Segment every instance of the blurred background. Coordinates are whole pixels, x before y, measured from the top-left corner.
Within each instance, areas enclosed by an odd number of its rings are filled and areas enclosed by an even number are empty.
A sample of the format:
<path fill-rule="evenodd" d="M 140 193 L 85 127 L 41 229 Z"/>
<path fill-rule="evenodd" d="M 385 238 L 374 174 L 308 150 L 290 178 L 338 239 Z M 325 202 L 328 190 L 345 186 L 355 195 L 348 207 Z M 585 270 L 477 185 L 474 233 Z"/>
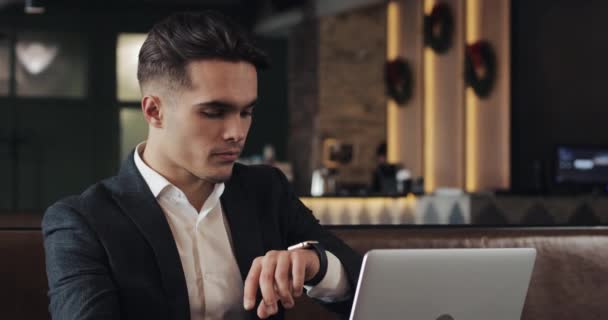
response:
<path fill-rule="evenodd" d="M 608 29 L 608 2 L 597 0 L 408 0 L 390 1 L 368 0 L 122 0 L 92 1 L 58 0 L 38 1 L 0 0 L 0 213 L 41 213 L 53 202 L 68 195 L 77 194 L 100 179 L 114 175 L 129 152 L 147 136 L 147 126 L 141 114 L 136 73 L 138 50 L 152 24 L 173 12 L 213 9 L 230 16 L 250 29 L 271 58 L 272 67 L 259 73 L 260 101 L 241 162 L 274 164 L 284 171 L 303 200 L 325 224 L 564 224 L 606 224 L 608 173 L 608 92 L 605 81 L 608 64 L 608 46 L 602 31 Z"/>

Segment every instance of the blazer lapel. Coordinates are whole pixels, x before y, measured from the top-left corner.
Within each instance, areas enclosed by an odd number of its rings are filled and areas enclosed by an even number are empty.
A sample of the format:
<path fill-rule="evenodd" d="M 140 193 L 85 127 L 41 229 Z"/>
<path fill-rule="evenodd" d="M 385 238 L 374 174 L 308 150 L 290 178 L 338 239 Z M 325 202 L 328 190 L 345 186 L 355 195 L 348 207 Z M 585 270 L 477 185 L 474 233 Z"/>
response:
<path fill-rule="evenodd" d="M 247 276 L 252 263 L 256 257 L 265 255 L 266 251 L 263 240 L 262 227 L 259 210 L 254 200 L 251 192 L 247 192 L 246 187 L 242 184 L 243 179 L 239 177 L 239 164 L 235 165 L 232 177 L 226 185 L 226 188 L 221 198 L 222 208 L 228 222 L 236 258 L 243 281 Z M 258 288 L 256 299 L 256 307 L 247 313 L 248 319 L 257 320 L 257 307 L 262 299 L 261 292 Z M 283 319 L 283 312 L 280 307 L 278 314 L 268 319 Z"/>
<path fill-rule="evenodd" d="M 229 182 L 226 184 L 226 188 L 220 200 L 229 225 L 236 258 L 241 274 L 243 280 L 245 280 L 254 259 L 265 254 L 262 239 L 260 224 L 258 220 L 258 214 L 250 195 L 243 186 L 238 176 L 238 165 L 235 165 L 233 175 Z"/>
<path fill-rule="evenodd" d="M 167 299 L 173 312 L 172 319 L 190 319 L 190 313 L 187 286 L 178 250 L 170 228 L 162 209 L 150 191 L 148 186 L 136 167 L 133 158 L 133 153 L 125 162 L 118 176 L 118 180 L 114 187 L 116 191 L 112 196 L 121 208 L 131 219 L 149 243 L 156 257 Z"/>

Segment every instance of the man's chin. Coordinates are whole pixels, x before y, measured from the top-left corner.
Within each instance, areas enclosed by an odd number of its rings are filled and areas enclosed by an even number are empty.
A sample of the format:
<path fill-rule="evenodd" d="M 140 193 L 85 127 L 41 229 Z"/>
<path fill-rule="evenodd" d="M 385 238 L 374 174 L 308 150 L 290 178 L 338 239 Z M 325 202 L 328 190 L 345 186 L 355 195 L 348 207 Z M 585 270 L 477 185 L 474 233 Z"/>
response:
<path fill-rule="evenodd" d="M 224 183 L 228 181 L 230 179 L 231 175 L 221 175 L 216 176 L 212 176 L 207 178 L 207 180 L 216 184 L 219 183 Z"/>
<path fill-rule="evenodd" d="M 228 168 L 222 168 L 211 175 L 207 176 L 207 179 L 215 183 L 223 183 L 227 181 L 231 178 L 232 174 L 233 167 L 232 165 Z"/>

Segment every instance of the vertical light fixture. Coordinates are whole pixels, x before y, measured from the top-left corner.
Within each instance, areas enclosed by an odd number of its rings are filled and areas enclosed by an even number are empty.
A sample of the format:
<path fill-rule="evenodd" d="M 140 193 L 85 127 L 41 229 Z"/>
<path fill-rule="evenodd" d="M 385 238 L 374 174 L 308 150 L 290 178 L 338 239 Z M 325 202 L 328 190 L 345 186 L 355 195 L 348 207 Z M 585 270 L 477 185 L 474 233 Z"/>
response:
<path fill-rule="evenodd" d="M 436 95 L 435 88 L 436 83 L 435 74 L 435 65 L 436 55 L 430 47 L 425 47 L 423 55 L 424 65 L 423 76 L 424 92 L 423 139 L 423 157 L 424 189 L 425 192 L 432 192 L 436 187 L 435 162 L 435 147 L 436 143 L 435 134 Z M 430 15 L 436 0 L 424 0 L 424 15 Z"/>
<path fill-rule="evenodd" d="M 400 44 L 400 29 L 401 25 L 400 20 L 400 5 L 398 1 L 389 1 L 387 9 L 387 45 L 386 52 L 388 61 L 394 60 L 399 56 Z M 398 127 L 399 123 L 398 118 L 398 108 L 397 104 L 394 100 L 389 98 L 387 101 L 387 160 L 391 163 L 396 163 L 400 161 L 399 156 L 399 144 Z"/>
<path fill-rule="evenodd" d="M 123 33 L 118 35 L 116 49 L 116 65 L 117 97 L 119 101 L 128 102 L 138 102 L 141 98 L 141 94 L 137 77 L 138 56 L 140 49 L 148 35 L 144 33 Z"/>
<path fill-rule="evenodd" d="M 26 0 L 25 3 L 25 13 L 30 14 L 43 14 L 45 11 L 44 1 L 40 0 Z"/>
<path fill-rule="evenodd" d="M 466 191 L 471 192 L 479 191 L 480 184 L 479 181 L 479 141 L 478 137 L 479 133 L 478 123 L 479 109 L 479 99 L 475 94 L 471 87 L 467 87 L 465 94 L 465 135 L 466 133 L 465 142 L 465 183 Z M 480 31 L 480 0 L 466 0 L 466 45 L 471 44 L 479 40 L 481 36 Z"/>

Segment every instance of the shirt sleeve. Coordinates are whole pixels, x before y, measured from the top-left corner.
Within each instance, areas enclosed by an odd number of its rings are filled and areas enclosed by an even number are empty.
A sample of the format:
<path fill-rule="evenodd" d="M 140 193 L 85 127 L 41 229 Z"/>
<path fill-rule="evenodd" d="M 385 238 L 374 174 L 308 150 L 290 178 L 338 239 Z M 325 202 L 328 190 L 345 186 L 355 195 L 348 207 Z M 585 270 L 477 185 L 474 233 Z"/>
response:
<path fill-rule="evenodd" d="M 341 301 L 349 299 L 351 296 L 351 288 L 345 270 L 340 261 L 335 255 L 328 251 L 326 251 L 328 262 L 328 268 L 325 276 L 316 286 L 304 286 L 307 291 L 308 296 L 328 303 Z"/>

